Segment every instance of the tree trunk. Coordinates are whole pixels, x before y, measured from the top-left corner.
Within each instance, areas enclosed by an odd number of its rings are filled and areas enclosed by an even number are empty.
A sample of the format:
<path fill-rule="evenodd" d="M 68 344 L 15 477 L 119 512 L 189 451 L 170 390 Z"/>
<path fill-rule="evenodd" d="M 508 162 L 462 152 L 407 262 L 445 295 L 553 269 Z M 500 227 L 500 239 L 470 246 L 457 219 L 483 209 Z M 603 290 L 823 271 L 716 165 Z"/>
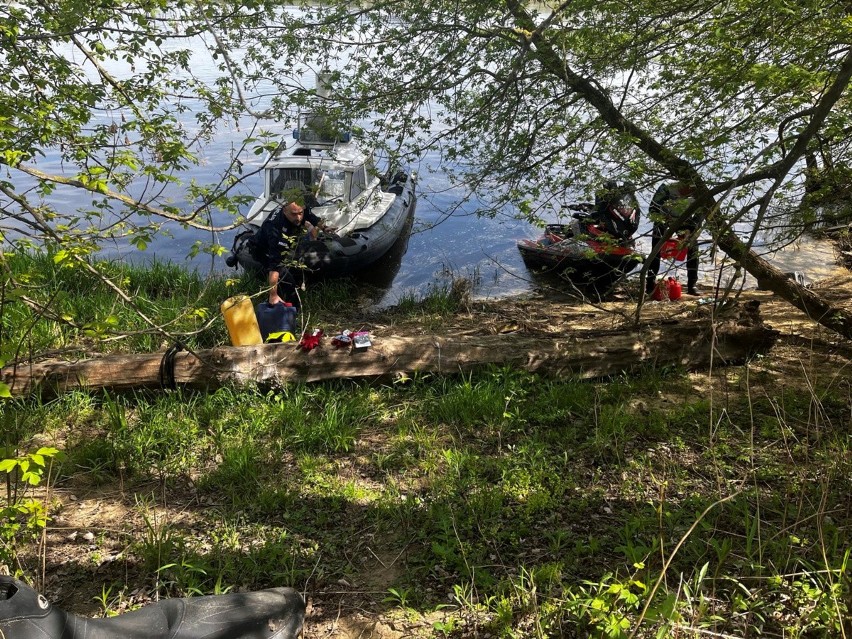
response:
<path fill-rule="evenodd" d="M 491 364 L 513 366 L 542 374 L 588 378 L 602 377 L 651 365 L 700 369 L 744 360 L 752 354 L 766 352 L 774 342 L 778 333 L 764 326 L 759 316 L 759 302 L 751 302 L 731 310 L 724 320 L 714 320 L 707 309 L 704 317 L 651 324 L 632 329 L 574 332 L 558 338 L 525 334 L 461 336 L 373 337 L 373 346 L 362 352 L 334 348 L 328 339 L 311 352 L 300 351 L 292 343 L 239 347 L 222 347 L 195 352 L 114 355 L 74 362 L 48 361 L 3 368 L 0 377 L 17 397 L 40 390 L 58 393 L 75 388 L 123 390 L 142 388 L 160 388 L 175 385 L 213 389 L 224 384 L 307 382 L 338 378 L 377 377 L 416 372 L 459 373 Z"/>
<path fill-rule="evenodd" d="M 833 305 L 813 291 L 801 285 L 793 278 L 788 277 L 785 273 L 746 248 L 745 244 L 731 232 L 718 236 L 718 245 L 727 255 L 740 262 L 745 270 L 761 282 L 761 288 L 770 290 L 784 299 L 803 312 L 814 321 L 834 331 L 848 339 L 852 339 L 852 313 Z"/>
<path fill-rule="evenodd" d="M 524 3 L 516 0 L 508 0 L 507 5 L 516 21 L 526 29 L 535 48 L 532 54 L 553 76 L 561 80 L 595 109 L 610 128 L 629 136 L 631 143 L 678 178 L 697 186 L 696 200 L 705 200 L 705 210 L 714 211 L 718 204 L 708 190 L 696 168 L 653 137 L 649 130 L 626 118 L 601 86 L 573 70 L 538 27 Z M 742 265 L 744 269 L 771 290 L 805 313 L 815 321 L 848 339 L 852 339 L 852 313 L 834 306 L 811 290 L 805 288 L 750 250 L 734 233 L 725 230 L 724 224 L 718 229 L 710 218 L 708 228 L 721 250 Z M 835 76 L 814 107 L 805 127 L 789 151 L 774 164 L 748 176 L 741 176 L 724 188 L 765 180 L 780 181 L 808 150 L 808 144 L 818 133 L 832 109 L 844 96 L 852 78 L 852 51 L 848 51 L 838 61 Z"/>

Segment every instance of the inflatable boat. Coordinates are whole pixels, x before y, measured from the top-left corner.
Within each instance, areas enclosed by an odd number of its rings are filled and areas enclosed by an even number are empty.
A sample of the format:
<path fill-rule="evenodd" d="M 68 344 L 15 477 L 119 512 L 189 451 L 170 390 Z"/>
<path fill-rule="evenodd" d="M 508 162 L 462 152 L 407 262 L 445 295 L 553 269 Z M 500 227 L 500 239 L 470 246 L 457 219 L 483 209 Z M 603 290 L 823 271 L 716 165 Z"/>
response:
<path fill-rule="evenodd" d="M 407 228 L 415 206 L 415 175 L 402 171 L 382 176 L 376 174 L 372 154 L 355 141 L 348 132 L 328 135 L 320 117 L 301 113 L 298 128 L 292 133 L 295 141 L 290 147 L 283 143 L 266 159 L 264 166 L 264 190 L 247 215 L 243 230 L 236 235 L 231 252 L 225 260 L 229 266 L 259 271 L 261 266 L 250 254 L 250 241 L 265 219 L 278 208 L 295 198 L 303 199 L 312 212 L 322 220 L 325 226 L 335 230 L 299 244 L 294 257 L 311 273 L 331 276 L 352 274 L 375 262 L 387 253 Z"/>

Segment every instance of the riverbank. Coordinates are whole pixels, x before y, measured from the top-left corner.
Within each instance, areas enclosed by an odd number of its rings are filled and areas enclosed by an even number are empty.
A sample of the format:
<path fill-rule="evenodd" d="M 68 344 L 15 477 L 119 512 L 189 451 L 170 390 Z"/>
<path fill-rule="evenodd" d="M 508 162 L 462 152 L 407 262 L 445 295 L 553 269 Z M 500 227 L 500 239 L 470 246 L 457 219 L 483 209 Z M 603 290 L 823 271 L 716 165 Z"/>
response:
<path fill-rule="evenodd" d="M 593 382 L 549 378 L 503 368 L 467 375 L 416 375 L 385 383 L 343 381 L 278 388 L 222 389 L 213 393 L 71 393 L 48 403 L 20 399 L 1 406 L 8 441 L 21 455 L 47 445 L 64 451 L 65 461 L 31 495 L 49 506 L 46 535 L 25 526 L 4 543 L 4 563 L 35 581 L 55 604 L 86 616 L 120 613 L 162 597 L 290 585 L 303 592 L 309 604 L 305 637 L 340 637 L 572 635 L 639 628 L 639 634 L 835 634 L 847 616 L 849 581 L 845 560 L 852 521 L 845 485 L 850 472 L 848 371 L 851 348 L 768 292 L 747 291 L 743 298 L 759 301 L 763 320 L 781 332 L 770 354 L 741 366 L 691 373 L 667 368 Z M 368 326 L 377 341 L 387 334 L 494 334 L 516 331 L 544 335 L 616 328 L 631 320 L 635 301 L 629 288 L 607 303 L 583 306 L 551 295 L 495 302 L 472 302 L 462 281 L 442 294 L 389 311 L 365 313 L 339 302 L 331 317 Z M 709 305 L 685 298 L 683 302 L 646 304 L 646 317 L 662 322 L 707 310 Z M 847 306 L 852 297 L 852 281 L 848 278 L 815 283 L 822 293 Z"/>

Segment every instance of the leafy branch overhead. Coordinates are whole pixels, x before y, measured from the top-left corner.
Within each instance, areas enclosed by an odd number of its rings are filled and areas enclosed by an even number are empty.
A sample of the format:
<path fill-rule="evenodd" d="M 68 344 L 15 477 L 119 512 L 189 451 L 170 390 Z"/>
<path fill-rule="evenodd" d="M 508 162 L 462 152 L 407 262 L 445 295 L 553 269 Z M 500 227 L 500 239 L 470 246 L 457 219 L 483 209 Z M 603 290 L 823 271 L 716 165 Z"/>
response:
<path fill-rule="evenodd" d="M 176 227 L 196 228 L 215 255 L 217 240 L 213 232 L 237 225 L 247 197 L 241 183 L 259 168 L 258 156 L 289 126 L 295 110 L 316 97 L 307 86 L 317 70 L 331 70 L 336 99 L 321 106 L 362 124 L 387 144 L 390 157 L 440 159 L 435 166 L 479 204 L 481 215 L 513 214 L 534 220 L 559 214 L 569 202 L 590 195 L 603 176 L 620 175 L 648 193 L 662 179 L 681 178 L 698 185 L 696 205 L 709 213 L 708 229 L 719 248 L 789 301 L 847 337 L 852 336 L 852 318 L 778 272 L 749 249 L 760 232 L 789 239 L 823 211 L 801 203 L 824 205 L 827 198 L 803 197 L 814 170 L 825 185 L 848 169 L 852 126 L 848 87 L 852 71 L 852 23 L 845 3 L 836 1 L 743 0 L 732 4 L 705 0 L 568 0 L 544 5 L 508 0 L 407 1 L 361 2 L 334 0 L 289 7 L 267 0 L 230 5 L 185 2 L 85 7 L 69 0 L 49 5 L 25 0 L 0 9 L 0 41 L 6 54 L 0 62 L 0 161 L 6 166 L 2 200 L 7 241 L 17 246 L 42 246 L 87 258 L 108 242 L 123 242 L 143 250 L 155 236 Z M 245 133 L 243 144 L 223 151 L 215 142 L 236 129 Z M 68 207 L 67 190 L 85 194 L 86 206 Z M 217 169 L 205 185 L 192 179 L 201 167 Z"/>

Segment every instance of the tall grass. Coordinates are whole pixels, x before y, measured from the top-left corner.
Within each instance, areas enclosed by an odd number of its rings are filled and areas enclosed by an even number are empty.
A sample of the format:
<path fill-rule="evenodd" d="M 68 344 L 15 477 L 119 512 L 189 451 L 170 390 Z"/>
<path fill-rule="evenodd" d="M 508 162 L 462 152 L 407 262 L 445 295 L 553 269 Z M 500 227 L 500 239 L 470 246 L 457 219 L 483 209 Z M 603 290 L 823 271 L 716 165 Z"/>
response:
<path fill-rule="evenodd" d="M 51 255 L 42 253 L 16 253 L 4 255 L 9 268 L 4 285 L 5 297 L 0 317 L 7 356 L 27 357 L 55 349 L 150 351 L 180 339 L 197 348 L 223 342 L 227 335 L 221 322 L 210 322 L 218 316 L 218 304 L 231 294 L 234 288 L 224 276 L 203 276 L 174 264 L 155 263 L 145 266 L 135 266 L 118 262 L 99 262 L 95 264 L 101 278 L 77 265 L 55 264 Z M 113 287 L 124 292 L 129 300 L 122 299 Z"/>
<path fill-rule="evenodd" d="M 3 294 L 0 315 L 4 360 L 25 359 L 56 350 L 91 352 L 148 352 L 163 349 L 179 341 L 191 348 L 205 348 L 230 343 L 220 312 L 221 303 L 234 294 L 250 294 L 257 302 L 264 298 L 264 282 L 252 276 L 190 271 L 175 263 L 154 262 L 139 266 L 117 261 L 92 262 L 99 276 L 75 263 L 56 263 L 50 253 L 4 253 L 7 268 L 2 285 Z M 358 287 L 351 280 L 330 280 L 310 283 L 301 293 L 303 304 L 299 327 L 321 326 L 352 310 L 358 295 Z"/>

